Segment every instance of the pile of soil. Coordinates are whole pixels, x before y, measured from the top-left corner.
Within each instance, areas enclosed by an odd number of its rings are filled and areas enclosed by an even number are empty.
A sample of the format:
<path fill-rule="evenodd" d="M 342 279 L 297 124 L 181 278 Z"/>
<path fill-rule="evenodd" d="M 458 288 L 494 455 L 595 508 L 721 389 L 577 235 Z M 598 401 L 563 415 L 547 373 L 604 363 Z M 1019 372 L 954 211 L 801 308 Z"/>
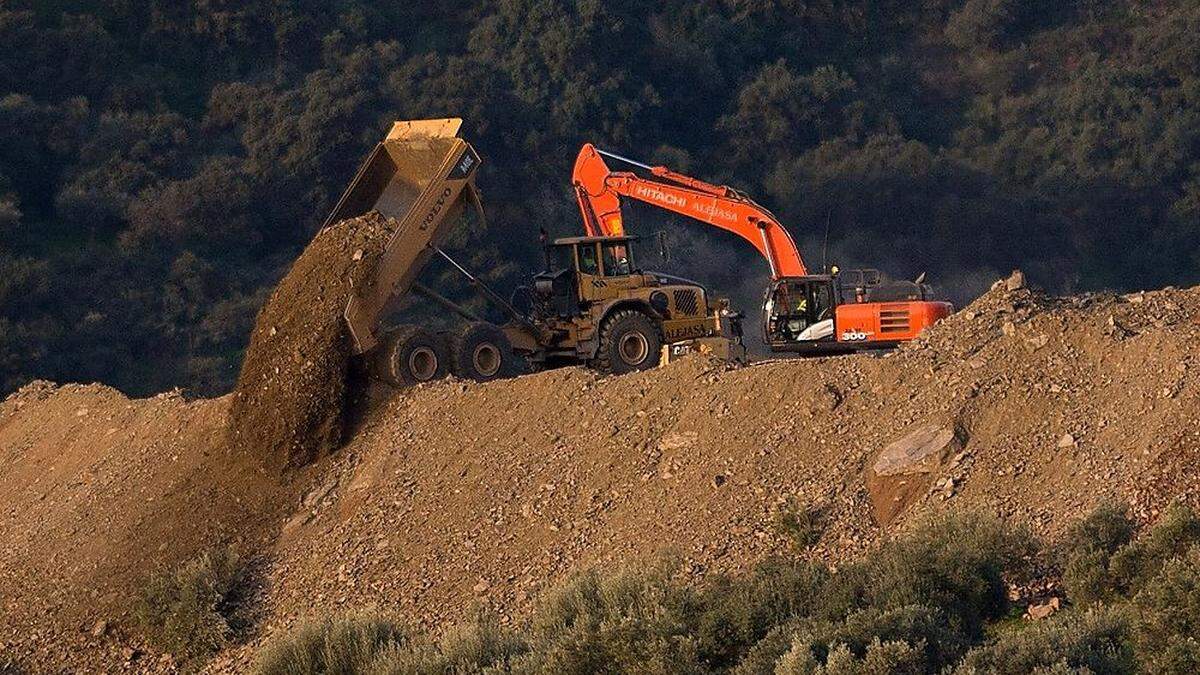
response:
<path fill-rule="evenodd" d="M 0 489 L 11 501 L 0 525 L 0 584 L 7 589 L 0 612 L 0 650 L 46 670 L 103 668 L 143 647 L 107 594 L 145 570 L 145 559 L 167 564 L 212 541 L 240 541 L 263 553 L 261 617 L 248 641 L 224 652 L 211 670 L 245 673 L 258 646 L 307 617 L 375 607 L 437 631 L 481 605 L 517 622 L 544 589 L 581 567 L 631 562 L 669 550 L 679 557 L 682 573 L 698 580 L 715 572 L 736 572 L 794 546 L 778 523 L 782 511 L 818 508 L 826 525 L 811 555 L 834 563 L 860 555 L 929 509 L 981 508 L 1029 526 L 1049 540 L 1101 501 L 1122 501 L 1147 522 L 1175 499 L 1200 504 L 1200 355 L 1200 289 L 1055 298 L 1002 284 L 910 345 L 886 356 L 767 361 L 733 371 L 694 357 L 647 373 L 604 379 L 577 367 L 484 384 L 447 380 L 393 393 L 367 412 L 341 451 L 291 476 L 289 486 L 241 463 L 220 442 L 232 398 L 188 403 L 173 395 L 133 402 L 106 388 L 34 386 L 0 405 Z M 953 450 L 929 464 L 919 491 L 907 493 L 894 519 L 881 526 L 866 479 L 884 450 L 920 430 L 924 439 L 954 438 Z M 310 383 L 317 366 L 289 363 L 302 330 L 284 321 L 294 339 L 273 351 L 281 368 L 256 366 L 262 392 L 277 392 L 286 372 Z M 286 458 L 304 456 L 306 439 L 271 421 L 277 450 Z M 324 411 L 295 391 L 300 428 L 327 430 Z M 134 664 L 148 671 L 168 669 L 148 650 Z"/>
<path fill-rule="evenodd" d="M 483 385 L 451 381 L 425 385 L 395 397 L 368 420 L 281 535 L 270 576 L 268 636 L 306 617 L 368 606 L 386 609 L 437 632 L 481 603 L 511 622 L 523 614 L 542 590 L 578 568 L 637 560 L 665 550 L 679 554 L 685 575 L 743 570 L 769 555 L 790 552 L 793 543 L 776 524 L 786 509 L 821 509 L 828 523 L 812 554 L 833 563 L 859 555 L 928 509 L 984 509 L 1028 526 L 1049 540 L 1104 500 L 1129 504 L 1138 518 L 1151 521 L 1172 500 L 1200 501 L 1200 438 L 1194 422 L 1200 406 L 1200 289 L 1057 299 L 1001 285 L 934 329 L 922 340 L 886 356 L 772 361 L 730 371 L 700 360 L 687 360 L 652 372 L 602 379 L 583 369 L 566 369 Z M 952 430 L 955 451 L 933 467 L 921 491 L 888 526 L 880 526 L 865 477 L 882 450 L 913 431 L 929 427 Z"/>
<path fill-rule="evenodd" d="M 275 467 L 303 466 L 339 447 L 345 437 L 348 365 L 353 350 L 342 314 L 354 288 L 367 280 L 374 270 L 385 245 L 397 223 L 374 212 L 361 217 L 345 220 L 323 229 L 303 252 L 259 313 L 233 397 L 229 426 L 229 444 Z"/>
<path fill-rule="evenodd" d="M 129 660 L 145 661 L 145 651 L 127 619 L 135 597 L 153 572 L 170 568 L 214 546 L 229 545 L 246 554 L 266 549 L 295 503 L 295 490 L 262 473 L 259 465 L 227 450 L 222 441 L 230 398 L 188 402 L 176 392 L 133 401 L 114 389 L 98 385 L 58 385 L 35 381 L 0 404 L 0 605 L 0 672 L 5 672 L 5 657 L 16 659 L 30 672 L 112 672 Z"/>
<path fill-rule="evenodd" d="M 217 399 L 188 401 L 175 392 L 135 401 L 108 387 L 33 382 L 0 404 L 0 493 L 6 497 L 0 519 L 0 672 L 10 657 L 48 671 L 84 669 L 100 673 L 119 663 L 150 670 L 170 669 L 171 663 L 144 659 L 144 648 L 128 622 L 133 602 L 151 574 L 172 567 L 215 546 L 230 546 L 249 559 L 269 548 L 312 477 L 326 470 L 320 464 L 280 477 L 279 467 L 305 465 L 338 445 L 343 439 L 349 345 L 341 314 L 351 291 L 373 268 L 395 223 L 374 214 L 336 224 L 320 232 L 289 272 L 260 313 L 235 393 Z"/>

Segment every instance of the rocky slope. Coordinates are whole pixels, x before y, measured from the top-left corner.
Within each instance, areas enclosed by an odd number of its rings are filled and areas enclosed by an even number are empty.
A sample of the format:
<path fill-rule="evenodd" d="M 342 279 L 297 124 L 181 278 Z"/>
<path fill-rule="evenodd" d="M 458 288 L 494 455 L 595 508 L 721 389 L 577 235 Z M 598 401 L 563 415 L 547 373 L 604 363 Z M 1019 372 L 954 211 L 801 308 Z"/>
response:
<path fill-rule="evenodd" d="M 1002 284 L 910 346 L 886 356 L 769 361 L 734 370 L 691 359 L 655 371 L 604 380 L 573 368 L 481 385 L 448 380 L 400 392 L 378 392 L 360 412 L 347 444 L 324 462 L 279 479 L 242 466 L 216 443 L 229 400 L 186 402 L 171 396 L 132 402 L 103 387 L 33 385 L 0 406 L 0 490 L 11 498 L 0 533 L 0 580 L 21 592 L 5 596 L 0 651 L 53 670 L 68 664 L 95 668 L 143 649 L 110 593 L 128 592 L 145 571 L 214 543 L 231 542 L 260 557 L 261 621 L 245 643 L 229 650 L 212 665 L 213 670 L 242 671 L 257 644 L 304 617 L 366 607 L 388 609 L 434 629 L 482 604 L 513 621 L 547 585 L 578 568 L 674 552 L 688 575 L 740 569 L 791 545 L 776 525 L 781 510 L 820 508 L 828 524 L 812 553 L 835 561 L 859 554 L 924 508 L 981 507 L 1015 519 L 1052 538 L 1070 521 L 1102 500 L 1124 500 L 1145 520 L 1176 498 L 1196 503 L 1200 440 L 1199 289 L 1053 299 Z M 923 428 L 949 431 L 954 443 L 871 495 L 865 481 L 882 449 Z M 147 651 L 130 666 L 160 671 L 171 666 Z M 877 518 L 880 503 L 895 505 L 900 514 L 883 527 Z"/>

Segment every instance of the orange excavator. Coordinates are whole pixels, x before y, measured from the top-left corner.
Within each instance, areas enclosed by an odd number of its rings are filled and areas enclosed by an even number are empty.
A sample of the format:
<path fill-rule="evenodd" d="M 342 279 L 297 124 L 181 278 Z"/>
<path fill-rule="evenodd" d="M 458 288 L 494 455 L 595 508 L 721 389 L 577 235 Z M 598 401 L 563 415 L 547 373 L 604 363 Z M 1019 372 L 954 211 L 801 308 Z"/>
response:
<path fill-rule="evenodd" d="M 835 266 L 830 274 L 810 274 L 791 235 L 768 210 L 734 188 L 704 182 L 660 166 L 651 166 L 585 144 L 578 154 L 573 174 L 573 183 L 588 236 L 621 236 L 625 231 L 620 199 L 631 198 L 711 225 L 739 236 L 755 247 L 769 264 L 771 277 L 763 302 L 763 336 L 772 351 L 808 354 L 833 354 L 892 348 L 915 337 L 922 331 L 954 311 L 950 303 L 928 300 L 929 290 L 921 278 L 914 282 L 884 282 L 876 269 L 839 272 Z M 604 158 L 618 161 L 648 172 L 648 177 L 631 171 L 611 172 Z"/>

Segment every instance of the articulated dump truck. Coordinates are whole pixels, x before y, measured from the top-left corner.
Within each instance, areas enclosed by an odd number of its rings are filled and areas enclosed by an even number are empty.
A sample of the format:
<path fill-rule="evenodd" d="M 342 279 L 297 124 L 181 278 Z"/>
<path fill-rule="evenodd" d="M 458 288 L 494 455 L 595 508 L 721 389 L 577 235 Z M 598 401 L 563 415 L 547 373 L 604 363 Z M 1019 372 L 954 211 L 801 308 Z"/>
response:
<path fill-rule="evenodd" d="M 634 238 L 624 236 L 580 237 L 557 240 L 546 246 L 547 270 L 535 275 L 525 290 L 525 312 L 484 284 L 443 249 L 448 236 L 470 208 L 486 223 L 475 180 L 481 157 L 461 135 L 459 118 L 398 122 L 365 161 L 327 221 L 327 225 L 375 211 L 398 222 L 373 275 L 355 291 L 344 312 L 355 349 L 378 379 L 400 386 L 437 379 L 447 374 L 483 381 L 559 365 L 584 364 L 606 374 L 617 374 L 652 368 L 673 354 L 699 350 L 727 360 L 745 359 L 739 315 L 731 311 L 727 300 L 715 300 L 697 283 L 640 270 L 633 255 Z M 445 259 L 509 319 L 503 326 L 483 321 L 467 309 L 417 281 L 420 273 L 434 256 Z M 462 318 L 462 326 L 452 331 L 435 331 L 419 326 L 384 326 L 383 319 L 397 300 L 413 292 Z"/>

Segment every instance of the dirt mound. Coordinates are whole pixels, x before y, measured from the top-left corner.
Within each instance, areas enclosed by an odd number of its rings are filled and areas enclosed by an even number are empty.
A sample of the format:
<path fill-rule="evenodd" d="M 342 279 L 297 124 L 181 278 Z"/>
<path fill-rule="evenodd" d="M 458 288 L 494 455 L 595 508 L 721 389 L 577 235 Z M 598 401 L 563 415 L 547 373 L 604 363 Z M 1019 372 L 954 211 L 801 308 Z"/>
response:
<path fill-rule="evenodd" d="M 0 404 L 0 492 L 5 498 L 0 520 L 0 669 L 7 655 L 29 665 L 32 672 L 108 671 L 126 661 L 126 651 L 138 645 L 125 620 L 133 597 L 149 575 L 214 545 L 229 544 L 248 552 L 264 548 L 294 500 L 282 485 L 222 446 L 229 398 L 189 402 L 173 392 L 142 400 L 130 400 L 114 389 L 98 385 L 56 385 L 35 381 Z"/>
<path fill-rule="evenodd" d="M 1200 454 L 1194 424 L 1200 404 L 1200 375 L 1195 348 L 1200 335 L 1200 289 L 1054 299 L 1001 286 L 943 323 L 919 342 L 887 356 L 772 361 L 729 372 L 692 359 L 649 373 L 603 379 L 577 368 L 482 385 L 450 381 L 423 386 L 396 396 L 369 419 L 282 534 L 270 575 L 271 632 L 304 616 L 366 606 L 387 608 L 435 629 L 480 603 L 514 620 L 543 588 L 581 566 L 633 559 L 667 549 L 679 553 L 685 572 L 700 577 L 714 570 L 741 570 L 765 556 L 791 550 L 791 540 L 777 524 L 788 509 L 818 507 L 828 523 L 812 554 L 834 561 L 858 555 L 889 532 L 878 525 L 865 477 L 883 450 L 920 429 L 951 429 L 953 437 L 915 494 L 906 494 L 893 527 L 902 528 L 918 510 L 977 506 L 1013 519 L 1052 539 L 1069 523 L 1105 499 L 1126 502 L 1142 520 L 1152 519 L 1171 499 L 1197 500 Z"/>
<path fill-rule="evenodd" d="M 351 353 L 349 338 L 342 315 L 353 288 L 364 281 L 374 269 L 395 222 L 374 213 L 335 224 L 319 232 L 275 290 L 259 313 L 233 397 L 229 429 L 230 445 L 264 460 L 272 467 L 305 465 L 340 445 L 344 437 L 348 366 Z"/>
<path fill-rule="evenodd" d="M 89 581 L 101 588 L 133 569 L 120 558 L 170 560 L 213 540 L 257 538 L 265 559 L 262 621 L 250 643 L 225 652 L 213 669 L 244 673 L 256 645 L 307 616 L 371 607 L 391 610 L 435 630 L 482 604 L 510 622 L 519 618 L 540 591 L 577 568 L 675 551 L 687 576 L 739 570 L 793 546 L 780 515 L 813 506 L 824 512 L 825 526 L 811 554 L 834 562 L 861 554 L 892 531 L 879 526 L 866 478 L 880 458 L 915 457 L 921 466 L 920 484 L 906 485 L 890 528 L 903 528 L 920 510 L 982 506 L 1051 538 L 1101 500 L 1122 500 L 1148 521 L 1173 499 L 1200 500 L 1200 446 L 1194 424 L 1200 405 L 1200 289 L 1054 299 L 1001 286 L 945 321 L 921 340 L 887 356 L 768 361 L 732 371 L 692 358 L 652 372 L 602 379 L 583 369 L 564 369 L 484 385 L 448 380 L 392 394 L 366 415 L 343 450 L 300 473 L 306 489 L 259 495 L 269 482 L 225 456 L 219 441 L 228 399 L 188 403 L 172 396 L 133 402 L 108 389 L 32 386 L 0 407 L 0 488 L 14 499 L 0 533 L 0 582 L 26 591 L 6 596 L 0 638 L 27 663 L 100 663 L 138 644 L 120 622 L 97 638 L 89 632 L 97 616 Z M 78 653 L 38 661 L 62 644 Z"/>

